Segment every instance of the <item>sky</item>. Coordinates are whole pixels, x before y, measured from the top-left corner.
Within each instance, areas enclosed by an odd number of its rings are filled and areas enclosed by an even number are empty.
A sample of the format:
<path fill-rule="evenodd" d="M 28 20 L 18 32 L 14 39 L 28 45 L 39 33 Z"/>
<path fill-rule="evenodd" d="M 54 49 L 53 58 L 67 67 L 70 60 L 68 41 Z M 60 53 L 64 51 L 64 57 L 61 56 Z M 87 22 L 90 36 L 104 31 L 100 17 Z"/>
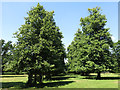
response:
<path fill-rule="evenodd" d="M 107 21 L 105 28 L 106 27 L 111 29 L 109 31 L 112 36 L 112 39 L 115 41 L 119 40 L 118 39 L 118 3 L 116 2 L 39 2 L 41 6 L 42 4 L 44 8 L 44 9 L 48 11 L 54 11 L 54 17 L 56 24 L 60 29 L 64 37 L 62 40 L 66 48 L 70 45 L 74 37 L 76 32 L 77 32 L 78 28 L 81 28 L 79 24 L 80 24 L 80 20 L 81 16 L 83 18 L 88 16 L 89 15 L 88 8 L 95 8 L 96 6 L 101 7 L 102 11 L 100 12 L 105 15 L 106 15 Z M 28 16 L 27 13 L 32 7 L 36 7 L 36 6 L 38 2 L 2 2 L 2 39 L 4 39 L 6 41 L 13 41 L 13 43 L 17 41 L 17 39 L 13 38 L 13 33 L 15 33 L 24 23 L 25 22 L 24 17 L 26 17 Z"/>

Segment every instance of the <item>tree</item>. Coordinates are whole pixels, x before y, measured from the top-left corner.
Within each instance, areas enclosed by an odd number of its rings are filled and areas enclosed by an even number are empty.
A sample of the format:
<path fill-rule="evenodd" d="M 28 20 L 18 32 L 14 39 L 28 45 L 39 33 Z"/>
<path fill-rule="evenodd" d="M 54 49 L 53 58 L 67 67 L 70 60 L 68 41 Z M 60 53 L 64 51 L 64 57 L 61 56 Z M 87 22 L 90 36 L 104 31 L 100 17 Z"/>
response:
<path fill-rule="evenodd" d="M 69 45 L 67 49 L 68 49 L 68 54 L 67 55 L 69 63 L 68 64 L 69 67 L 68 68 L 70 71 L 83 74 L 83 75 L 88 73 L 88 70 L 83 68 L 86 67 L 84 65 L 86 64 L 83 64 L 87 61 L 87 57 L 88 51 L 87 53 L 88 46 L 86 45 L 87 43 L 87 39 L 86 35 L 83 34 L 82 31 L 81 32 L 79 28 L 77 32 L 75 35 L 74 39 L 71 44 L 72 45 Z"/>
<path fill-rule="evenodd" d="M 119 42 L 114 43 L 113 51 L 112 56 L 113 61 L 114 59 L 114 67 L 113 72 L 118 72 L 116 73 L 120 72 L 120 66 L 119 61 L 120 63 L 120 40 L 117 41 Z"/>
<path fill-rule="evenodd" d="M 112 69 L 110 68 L 112 64 L 111 59 L 111 53 L 108 48 L 113 46 L 113 44 L 110 33 L 108 32 L 109 30 L 109 28 L 105 28 L 105 27 L 107 20 L 104 14 L 103 16 L 100 12 L 101 9 L 99 7 L 95 7 L 97 8 L 89 9 L 88 10 L 90 14 L 90 15 L 84 18 L 82 18 L 80 19 L 81 23 L 80 23 L 82 30 L 81 32 L 77 32 L 76 34 L 79 34 L 74 38 L 79 38 L 78 40 L 74 40 L 75 45 L 73 46 L 77 48 L 72 50 L 76 53 L 72 53 L 71 49 L 70 51 L 70 46 L 73 48 L 71 45 L 73 45 L 73 42 L 68 48 L 68 55 L 70 63 L 72 61 L 74 66 L 80 71 L 90 72 L 94 72 L 98 73 L 97 78 L 100 78 L 100 73 L 103 71 L 109 71 Z M 77 57 L 73 57 L 70 55 L 74 54 Z M 81 35 L 84 35 L 84 37 L 81 37 Z M 71 61 L 70 59 L 71 57 Z"/>
<path fill-rule="evenodd" d="M 28 17 L 25 17 L 25 24 L 20 27 L 18 32 L 17 32 L 14 34 L 18 41 L 17 42 L 15 49 L 19 56 L 20 56 L 17 62 L 18 62 L 17 65 L 19 66 L 20 70 L 24 70 L 28 72 L 28 80 L 27 84 L 29 85 L 33 85 L 37 84 L 38 81 L 40 85 L 41 84 L 44 77 L 45 76 L 48 80 L 52 75 L 60 73 L 64 71 L 64 66 L 65 50 L 61 40 L 63 37 L 61 32 L 60 32 L 58 27 L 57 27 L 53 18 L 53 15 L 54 11 L 50 12 L 46 11 L 38 2 L 37 7 L 33 7 L 27 14 L 28 14 Z"/>
<path fill-rule="evenodd" d="M 22 70 L 21 71 L 18 65 L 18 61 L 17 63 L 19 56 L 20 58 L 19 51 L 15 49 L 16 45 L 17 44 L 13 44 L 12 47 L 11 54 L 9 55 L 9 59 L 4 68 L 4 72 L 5 71 L 15 72 L 15 74 L 21 74 L 19 73 L 23 71 Z"/>
<path fill-rule="evenodd" d="M 5 43 L 5 40 L 1 39 L 2 47 L 1 55 L 2 57 L 2 74 L 4 74 L 5 68 L 10 62 L 12 59 L 13 52 L 12 54 L 13 47 L 12 42 L 13 41 L 7 41 L 9 42 Z"/>

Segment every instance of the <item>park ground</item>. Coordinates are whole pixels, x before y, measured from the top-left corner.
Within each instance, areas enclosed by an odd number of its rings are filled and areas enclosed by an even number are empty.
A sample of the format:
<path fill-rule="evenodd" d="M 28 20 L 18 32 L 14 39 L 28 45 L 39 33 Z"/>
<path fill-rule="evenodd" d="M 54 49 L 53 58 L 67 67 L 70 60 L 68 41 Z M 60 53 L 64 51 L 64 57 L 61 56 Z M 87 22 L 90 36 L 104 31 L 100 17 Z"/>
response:
<path fill-rule="evenodd" d="M 118 77 L 118 73 L 103 73 L 101 74 L 101 78 L 100 80 L 96 80 L 96 75 L 98 74 L 94 73 L 92 73 L 88 76 L 83 76 L 76 74 L 70 74 L 64 75 L 54 76 L 53 75 L 52 80 L 47 81 L 43 81 L 43 85 L 39 86 L 41 85 L 38 85 L 34 87 L 25 87 L 25 83 L 27 82 L 28 76 L 26 74 L 22 75 L 2 75 L 1 74 L 0 79 L 2 79 L 2 88 L 5 89 L 23 89 L 27 90 L 35 88 L 37 89 L 44 88 L 118 88 L 118 81 L 120 78 Z"/>

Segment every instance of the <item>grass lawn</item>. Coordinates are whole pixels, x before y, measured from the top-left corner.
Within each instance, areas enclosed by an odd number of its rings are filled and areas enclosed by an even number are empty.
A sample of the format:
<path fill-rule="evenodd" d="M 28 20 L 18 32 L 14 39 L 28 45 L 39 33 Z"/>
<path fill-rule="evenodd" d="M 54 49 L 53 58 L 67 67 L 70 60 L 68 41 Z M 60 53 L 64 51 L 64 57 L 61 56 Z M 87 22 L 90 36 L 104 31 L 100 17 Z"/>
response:
<path fill-rule="evenodd" d="M 3 89 L 8 88 L 10 89 L 11 87 L 11 89 L 16 88 L 14 89 L 19 88 L 26 89 L 41 88 L 118 88 L 118 79 L 120 79 L 118 76 L 118 74 L 111 73 L 107 73 L 103 74 L 102 72 L 101 76 L 102 76 L 101 80 L 96 80 L 95 77 L 96 79 L 96 74 L 94 73 L 92 73 L 88 76 L 83 76 L 71 74 L 62 76 L 56 76 L 52 77 L 52 80 L 50 81 L 43 81 L 43 85 L 41 86 L 31 87 L 27 88 L 29 87 L 26 88 L 24 87 L 27 80 L 27 75 L 1 75 L 2 77 L 0 77 L 1 78 L 2 78 L 2 87 Z"/>

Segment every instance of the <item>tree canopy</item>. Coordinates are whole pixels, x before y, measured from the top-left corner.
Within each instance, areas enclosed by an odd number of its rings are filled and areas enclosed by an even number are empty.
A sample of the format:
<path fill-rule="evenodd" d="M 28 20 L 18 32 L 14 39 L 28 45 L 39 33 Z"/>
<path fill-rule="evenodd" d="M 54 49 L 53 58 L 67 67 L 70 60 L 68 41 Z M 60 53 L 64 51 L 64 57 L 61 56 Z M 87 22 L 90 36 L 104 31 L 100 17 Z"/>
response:
<path fill-rule="evenodd" d="M 109 32 L 109 28 L 105 28 L 105 27 L 107 20 L 104 14 L 103 16 L 100 11 L 101 9 L 98 7 L 95 8 L 91 9 L 88 9 L 90 15 L 84 18 L 81 18 L 80 21 L 81 22 L 80 25 L 82 29 L 81 30 L 79 29 L 77 33 L 75 35 L 74 39 L 71 44 L 68 48 L 68 53 L 69 69 L 74 71 L 87 72 L 97 72 L 98 74 L 98 78 L 100 77 L 100 73 L 103 71 L 109 71 L 112 69 L 110 68 L 112 64 L 110 57 L 111 53 L 109 50 L 109 47 L 113 47 L 113 43 L 111 38 L 111 34 Z"/>
<path fill-rule="evenodd" d="M 28 14 L 28 17 L 25 17 L 25 24 L 23 24 L 15 34 L 14 34 L 17 39 L 17 44 L 15 48 L 16 52 L 18 52 L 19 56 L 20 56 L 17 62 L 19 63 L 17 63 L 19 66 L 20 70 L 26 70 L 28 73 L 28 84 L 32 84 L 32 83 L 36 84 L 37 82 L 42 83 L 43 77 L 44 75 L 46 78 L 50 78 L 50 76 L 56 74 L 60 73 L 64 71 L 64 66 L 65 50 L 61 40 L 63 37 L 61 32 L 60 31 L 59 27 L 57 27 L 55 22 L 53 18 L 54 12 L 55 11 L 50 12 L 46 11 L 38 2 L 37 7 L 33 7 L 27 14 Z M 39 78 L 36 77 L 38 76 Z"/>

